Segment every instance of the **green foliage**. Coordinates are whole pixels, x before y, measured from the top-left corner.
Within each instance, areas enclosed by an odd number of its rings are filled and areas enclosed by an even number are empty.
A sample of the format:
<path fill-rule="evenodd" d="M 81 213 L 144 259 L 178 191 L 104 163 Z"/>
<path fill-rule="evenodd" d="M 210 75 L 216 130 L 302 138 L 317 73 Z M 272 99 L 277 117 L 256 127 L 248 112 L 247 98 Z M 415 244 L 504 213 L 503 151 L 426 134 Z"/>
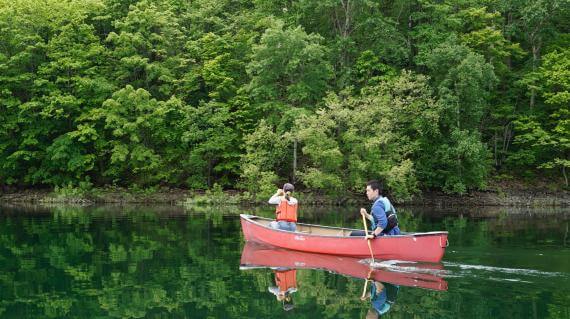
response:
<path fill-rule="evenodd" d="M 59 187 L 57 186 L 55 187 L 54 192 L 57 196 L 62 197 L 69 198 L 76 197 L 80 197 L 84 195 L 90 190 L 92 186 L 88 183 L 83 183 L 76 187 L 75 187 L 71 184 Z"/>
<path fill-rule="evenodd" d="M 51 195 L 41 200 L 44 202 L 51 203 L 71 203 L 73 204 L 90 202 L 89 198 L 93 195 L 94 191 L 93 186 L 90 182 L 79 182 L 79 184 L 75 185 L 71 183 L 61 186 L 55 186 L 54 191 Z"/>
<path fill-rule="evenodd" d="M 439 103 L 442 107 L 440 126 L 439 143 L 431 144 L 433 147 L 426 146 L 422 170 L 425 174 L 422 179 L 430 187 L 442 187 L 446 191 L 454 193 L 465 193 L 468 189 L 484 187 L 488 170 L 489 160 L 489 153 L 481 138 L 480 128 L 483 116 L 487 110 L 490 97 L 489 89 L 495 84 L 496 79 L 492 65 L 484 61 L 483 57 L 462 45 L 456 44 L 451 40 L 437 47 L 427 56 L 425 65 L 432 71 L 439 95 Z"/>
<path fill-rule="evenodd" d="M 326 48 L 320 44 L 323 38 L 315 34 L 307 34 L 301 27 L 291 28 L 285 28 L 282 22 L 276 20 L 273 26 L 267 29 L 263 34 L 258 45 L 254 45 L 252 59 L 247 68 L 251 81 L 249 88 L 253 99 L 259 103 L 266 104 L 276 101 L 280 103 L 297 106 L 306 106 L 316 103 L 323 95 L 327 87 L 327 81 L 331 75 L 331 69 L 326 60 Z"/>
<path fill-rule="evenodd" d="M 332 1 L 298 1 L 287 3 L 266 0 L 246 1 L 111 0 L 65 1 L 0 0 L 0 185 L 77 187 L 81 184 L 151 187 L 172 186 L 204 190 L 217 184 L 224 188 L 243 187 L 254 199 L 271 193 L 278 182 L 299 180 L 301 188 L 314 189 L 334 196 L 361 188 L 365 179 L 382 178 L 392 192 L 403 199 L 426 187 L 457 193 L 485 187 L 487 176 L 508 171 L 530 176 L 545 172 L 556 178 L 561 170 L 567 185 L 568 151 L 568 8 L 565 1 L 418 1 L 414 2 Z"/>
<path fill-rule="evenodd" d="M 567 48 L 560 52 L 556 50 L 544 56 L 543 64 L 535 74 L 541 84 L 538 88 L 544 98 L 545 108 L 551 114 L 540 112 L 519 118 L 515 123 L 518 134 L 515 139 L 516 144 L 524 147 L 511 156 L 510 160 L 518 165 L 536 167 L 546 169 L 560 169 L 564 177 L 566 187 L 568 187 L 567 169 L 570 168 L 570 108 L 570 49 Z"/>
<path fill-rule="evenodd" d="M 279 136 L 272 127 L 262 120 L 256 130 L 244 138 L 245 142 L 245 153 L 242 158 L 241 165 L 241 175 L 243 186 L 241 186 L 257 198 L 262 198 L 273 193 L 276 190 L 273 184 L 277 182 L 277 175 L 273 172 L 284 164 L 287 142 L 283 136 Z"/>
<path fill-rule="evenodd" d="M 205 191 L 204 194 L 195 194 L 188 198 L 183 202 L 183 205 L 188 208 L 192 208 L 196 206 L 201 206 L 201 205 L 209 207 L 212 206 L 218 206 L 237 205 L 242 201 L 242 197 L 239 195 L 232 195 L 224 193 L 221 186 L 215 183 L 212 188 Z M 248 199 L 247 193 L 243 199 L 246 200 Z"/>
<path fill-rule="evenodd" d="M 183 44 L 183 30 L 179 26 L 172 11 L 168 10 L 168 6 L 157 5 L 148 1 L 141 1 L 130 7 L 127 16 L 114 22 L 116 31 L 110 32 L 106 39 L 113 49 L 112 56 L 117 65 L 114 71 L 114 76 L 121 86 L 128 84 L 138 88 L 143 88 L 148 91 L 154 96 L 162 98 L 168 98 L 172 92 L 172 86 L 174 79 L 173 72 L 184 62 L 176 55 Z"/>
<path fill-rule="evenodd" d="M 404 72 L 394 80 L 381 82 L 379 86 L 366 88 L 359 97 L 330 95 L 327 99 L 326 107 L 320 110 L 314 115 L 300 118 L 297 122 L 297 135 L 303 146 L 301 151 L 309 160 L 301 170 L 301 179 L 312 187 L 328 192 L 338 192 L 348 189 L 356 191 L 361 190 L 367 179 L 382 178 L 397 198 L 408 198 L 417 191 L 417 180 L 413 161 L 415 154 L 420 152 L 420 142 L 436 132 L 439 114 L 425 78 L 408 72 Z"/>

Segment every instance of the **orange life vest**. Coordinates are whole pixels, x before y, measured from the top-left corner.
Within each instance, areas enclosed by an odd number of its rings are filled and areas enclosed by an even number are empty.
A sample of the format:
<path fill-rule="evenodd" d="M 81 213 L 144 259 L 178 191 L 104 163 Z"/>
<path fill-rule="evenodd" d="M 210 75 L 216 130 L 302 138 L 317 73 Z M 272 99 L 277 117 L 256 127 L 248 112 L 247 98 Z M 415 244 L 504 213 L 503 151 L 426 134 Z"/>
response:
<path fill-rule="evenodd" d="M 293 270 L 281 271 L 276 271 L 275 274 L 275 278 L 276 284 L 281 292 L 286 292 L 288 289 L 293 288 L 297 288 L 296 281 L 296 269 L 291 269 Z"/>
<path fill-rule="evenodd" d="M 276 220 L 278 221 L 282 221 L 297 222 L 297 210 L 298 206 L 297 203 L 293 204 L 289 203 L 286 199 L 282 199 L 279 205 L 277 205 L 276 210 Z"/>

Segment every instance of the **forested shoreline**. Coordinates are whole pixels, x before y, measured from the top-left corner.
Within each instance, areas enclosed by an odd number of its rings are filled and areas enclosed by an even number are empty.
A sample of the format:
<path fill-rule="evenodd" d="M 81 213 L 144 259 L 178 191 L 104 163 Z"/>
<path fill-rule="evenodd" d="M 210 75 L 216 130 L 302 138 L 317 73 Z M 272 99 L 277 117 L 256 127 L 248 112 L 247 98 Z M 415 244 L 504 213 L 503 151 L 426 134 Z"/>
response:
<path fill-rule="evenodd" d="M 547 180 L 567 190 L 570 162 L 570 6 L 568 0 L 375 1 L 157 0 L 0 0 L 0 186 L 21 188 L 91 189 L 110 185 L 129 188 L 171 187 L 198 190 L 217 188 L 238 189 L 253 197 L 264 197 L 283 181 L 294 181 L 299 188 L 329 195 L 360 191 L 367 179 L 380 178 L 394 197 L 406 200 L 426 189 L 457 195 L 486 188 L 490 182 L 506 180 Z"/>

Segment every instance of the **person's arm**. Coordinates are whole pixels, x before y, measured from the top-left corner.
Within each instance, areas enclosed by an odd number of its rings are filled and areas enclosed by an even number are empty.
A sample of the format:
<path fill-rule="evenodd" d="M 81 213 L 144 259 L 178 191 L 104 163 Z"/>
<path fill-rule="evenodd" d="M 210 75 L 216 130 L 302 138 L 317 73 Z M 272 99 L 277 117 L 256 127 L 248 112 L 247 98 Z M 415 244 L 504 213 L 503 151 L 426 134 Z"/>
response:
<path fill-rule="evenodd" d="M 384 228 L 386 228 L 387 224 L 387 218 L 386 218 L 384 205 L 381 201 L 377 201 L 373 206 L 372 208 L 372 212 L 373 218 L 374 218 L 378 221 L 376 225 L 378 227 L 377 228 L 373 230 L 373 234 L 372 235 L 368 235 L 365 237 L 370 238 L 374 238 L 380 236 L 381 233 Z"/>
<path fill-rule="evenodd" d="M 268 291 L 272 293 L 277 296 L 279 295 L 279 288 L 274 286 L 270 286 L 272 287 L 268 287 Z"/>
<path fill-rule="evenodd" d="M 377 294 L 381 293 L 384 289 L 386 287 L 382 284 L 384 283 L 378 282 L 374 282 L 375 287 L 376 285 L 376 290 Z"/>
<path fill-rule="evenodd" d="M 373 219 L 372 215 L 368 214 L 366 210 L 367 209 L 361 208 L 360 213 L 361 211 L 361 214 L 365 216 L 368 220 L 373 221 Z"/>
<path fill-rule="evenodd" d="M 269 199 L 268 203 L 271 204 L 275 205 L 279 205 L 281 201 L 281 196 L 283 195 L 283 191 L 281 189 L 277 189 L 279 190 Z"/>

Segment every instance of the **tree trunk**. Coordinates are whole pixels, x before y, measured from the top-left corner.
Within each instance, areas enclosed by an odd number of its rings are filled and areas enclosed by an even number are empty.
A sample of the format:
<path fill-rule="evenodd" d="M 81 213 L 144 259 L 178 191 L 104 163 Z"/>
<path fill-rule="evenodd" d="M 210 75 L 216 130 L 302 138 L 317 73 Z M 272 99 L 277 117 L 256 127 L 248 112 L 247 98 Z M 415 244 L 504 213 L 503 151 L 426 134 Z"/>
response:
<path fill-rule="evenodd" d="M 499 159 L 499 165 L 502 165 L 502 161 L 505 159 L 512 137 L 512 131 L 511 126 L 512 128 L 512 122 L 508 122 L 504 127 L 503 134 L 503 143 L 501 156 Z"/>
<path fill-rule="evenodd" d="M 354 4 L 351 3 L 351 0 L 340 0 L 341 5 L 340 10 L 334 9 L 334 24 L 338 34 L 343 40 L 347 39 L 350 35 L 352 31 L 352 11 Z M 349 50 L 344 44 L 340 53 L 341 55 L 339 59 L 340 69 L 343 73 L 345 68 L 348 64 L 349 58 Z M 340 16 L 338 11 L 341 11 Z"/>
<path fill-rule="evenodd" d="M 458 102 L 456 108 L 456 113 L 457 117 L 456 119 L 457 123 L 457 127 L 460 131 L 460 106 Z M 457 89 L 457 82 L 455 82 L 454 85 L 454 89 Z"/>
<path fill-rule="evenodd" d="M 566 246 L 566 241 L 568 238 L 568 222 L 566 222 L 566 232 L 564 234 L 564 246 Z"/>
<path fill-rule="evenodd" d="M 509 27 L 513 24 L 513 15 L 511 11 L 508 11 L 506 17 L 506 26 Z M 512 68 L 512 59 L 510 55 L 506 57 L 506 64 L 509 70 L 513 69 Z M 512 38 L 511 33 L 509 32 L 503 32 L 505 33 L 507 37 L 506 37 L 509 42 L 511 42 Z"/>
<path fill-rule="evenodd" d="M 499 167 L 499 157 L 497 153 L 497 131 L 495 131 L 495 133 L 493 137 L 493 140 L 495 145 L 493 155 L 494 153 L 495 161 L 495 168 Z"/>
<path fill-rule="evenodd" d="M 535 72 L 540 58 L 541 40 L 536 34 L 535 32 L 531 35 L 532 51 L 533 57 L 532 64 L 532 68 L 533 72 Z M 536 98 L 536 90 L 533 85 L 531 88 L 530 105 L 529 105 L 531 109 L 534 107 Z"/>
<path fill-rule="evenodd" d="M 207 185 L 209 189 L 212 185 L 211 180 L 212 164 L 212 160 L 208 160 L 207 175 Z"/>
<path fill-rule="evenodd" d="M 296 179 L 297 161 L 297 140 L 295 137 L 294 141 L 293 160 L 293 164 L 292 181 L 294 185 L 296 183 Z"/>
<path fill-rule="evenodd" d="M 567 187 L 569 186 L 568 179 L 565 169 L 567 167 L 563 166 L 562 167 L 562 171 L 565 181 L 565 186 Z"/>
<path fill-rule="evenodd" d="M 415 48 L 413 40 L 411 34 L 414 26 L 413 21 L 411 13 L 408 17 L 408 32 L 407 39 L 409 50 L 409 54 L 408 63 L 409 67 L 412 67 L 413 65 L 415 54 Z"/>

